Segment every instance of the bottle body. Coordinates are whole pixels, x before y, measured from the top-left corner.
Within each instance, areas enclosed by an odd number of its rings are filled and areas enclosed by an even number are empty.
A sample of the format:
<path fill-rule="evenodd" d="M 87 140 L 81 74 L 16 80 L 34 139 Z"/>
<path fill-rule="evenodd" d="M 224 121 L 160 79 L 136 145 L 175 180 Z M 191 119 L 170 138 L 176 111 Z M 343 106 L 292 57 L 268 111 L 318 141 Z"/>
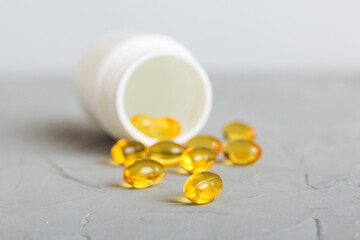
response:
<path fill-rule="evenodd" d="M 105 130 L 108 134 L 117 139 L 121 138 L 134 139 L 149 145 L 157 141 L 143 134 L 130 123 L 130 118 L 137 114 L 145 114 L 155 117 L 161 117 L 166 116 L 171 117 L 179 121 L 182 127 L 182 132 L 173 140 L 180 143 L 185 141 L 198 133 L 206 122 L 211 110 L 212 100 L 212 90 L 207 74 L 188 50 L 177 42 L 167 37 L 158 35 L 146 35 L 114 34 L 105 37 L 97 41 L 87 50 L 80 61 L 76 77 L 76 86 L 78 95 L 85 110 L 92 120 L 101 128 Z"/>

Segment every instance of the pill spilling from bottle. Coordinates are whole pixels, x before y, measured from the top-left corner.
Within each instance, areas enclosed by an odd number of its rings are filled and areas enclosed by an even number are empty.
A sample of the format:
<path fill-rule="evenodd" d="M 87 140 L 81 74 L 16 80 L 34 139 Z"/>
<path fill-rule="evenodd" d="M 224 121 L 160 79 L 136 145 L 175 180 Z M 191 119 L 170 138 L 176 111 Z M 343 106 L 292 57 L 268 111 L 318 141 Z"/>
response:
<path fill-rule="evenodd" d="M 142 114 L 131 117 L 131 122 L 138 131 L 147 136 L 158 140 L 156 143 L 147 147 L 141 142 L 121 139 L 115 143 L 110 152 L 113 160 L 119 165 L 124 165 L 123 176 L 124 181 L 134 188 L 146 188 L 154 186 L 164 179 L 167 167 L 179 165 L 185 172 L 191 175 L 185 182 L 183 189 L 184 194 L 187 199 L 196 204 L 206 204 L 211 202 L 219 196 L 223 187 L 223 179 L 217 174 L 209 171 L 218 161 L 219 153 L 223 152 L 224 158 L 233 165 L 243 166 L 253 164 L 258 161 L 261 156 L 262 151 L 260 147 L 254 140 L 256 135 L 254 129 L 245 123 L 234 121 L 226 124 L 223 130 L 223 135 L 226 139 L 223 143 L 215 137 L 208 135 L 199 135 L 190 139 L 183 145 L 174 142 L 173 139 L 179 135 L 181 131 L 181 124 L 173 118 L 167 117 L 156 118 Z"/>

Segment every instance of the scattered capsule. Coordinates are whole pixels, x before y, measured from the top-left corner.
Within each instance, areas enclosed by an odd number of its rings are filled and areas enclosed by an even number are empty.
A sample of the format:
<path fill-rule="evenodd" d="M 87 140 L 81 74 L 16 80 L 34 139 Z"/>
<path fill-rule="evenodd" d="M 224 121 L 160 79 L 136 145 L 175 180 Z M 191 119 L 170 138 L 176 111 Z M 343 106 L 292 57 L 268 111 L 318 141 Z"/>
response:
<path fill-rule="evenodd" d="M 225 144 L 224 149 L 224 153 L 225 157 L 231 161 L 233 163 L 239 165 L 248 165 L 253 163 L 258 160 L 261 156 L 261 148 L 255 143 L 251 141 L 245 140 L 234 140 Z"/>
<path fill-rule="evenodd" d="M 221 150 L 221 142 L 217 139 L 214 137 L 207 135 L 200 135 L 196 136 L 187 141 L 186 145 L 189 147 L 195 147 L 202 146 L 207 147 L 213 150 L 215 154 L 219 154 Z"/>
<path fill-rule="evenodd" d="M 171 141 L 160 141 L 147 149 L 147 156 L 150 158 L 159 162 L 163 165 L 166 166 L 170 166 L 178 164 L 183 153 L 185 149 L 183 146 Z"/>
<path fill-rule="evenodd" d="M 192 148 L 188 148 L 182 155 L 180 160 L 180 164 L 183 169 L 192 174 L 207 170 L 211 168 L 214 164 L 216 160 L 216 154 L 210 149 L 206 147 L 196 147 Z"/>
<path fill-rule="evenodd" d="M 228 140 L 234 140 L 241 139 L 252 140 L 254 139 L 256 135 L 255 130 L 251 127 L 243 123 L 239 122 L 229 122 L 224 128 L 224 137 Z"/>
<path fill-rule="evenodd" d="M 120 139 L 112 148 L 111 151 L 111 155 L 114 161 L 120 164 L 125 164 L 123 165 L 127 166 L 133 163 L 138 159 L 145 157 L 146 152 L 146 148 L 141 142 L 135 141 L 128 141 L 124 139 Z"/>
<path fill-rule="evenodd" d="M 166 171 L 162 164 L 156 161 L 149 159 L 136 160 L 132 165 L 128 166 L 124 169 L 123 175 L 124 181 L 130 185 L 135 188 L 146 188 L 158 184 L 165 176 Z"/>
<path fill-rule="evenodd" d="M 222 180 L 219 175 L 209 172 L 200 172 L 189 177 L 185 183 L 183 190 L 186 198 L 193 202 L 197 204 L 205 204 L 210 202 L 216 199 L 220 194 L 222 190 L 223 186 Z"/>
<path fill-rule="evenodd" d="M 168 117 L 164 117 L 156 119 L 152 118 L 151 116 L 143 115 L 135 115 L 131 120 L 132 124 L 141 132 L 146 135 L 153 138 L 160 139 L 171 139 L 176 137 L 180 133 L 181 129 L 181 127 L 179 123 L 174 119 Z"/>

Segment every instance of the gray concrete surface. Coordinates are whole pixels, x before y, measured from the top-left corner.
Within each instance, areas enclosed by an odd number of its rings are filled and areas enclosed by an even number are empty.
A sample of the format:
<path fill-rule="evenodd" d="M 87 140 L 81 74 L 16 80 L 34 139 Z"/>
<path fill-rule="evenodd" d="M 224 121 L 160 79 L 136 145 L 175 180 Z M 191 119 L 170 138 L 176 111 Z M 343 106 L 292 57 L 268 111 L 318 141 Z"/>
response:
<path fill-rule="evenodd" d="M 122 180 L 122 167 L 108 166 L 109 150 L 114 141 L 91 126 L 83 114 L 74 95 L 70 77 L 33 75 L 3 77 L 0 89 L 0 239 L 185 239 L 356 239 L 360 237 L 360 81 L 359 77 L 340 76 L 320 77 L 312 76 L 220 75 L 212 74 L 215 96 L 215 102 L 212 114 L 203 132 L 221 137 L 221 128 L 228 121 L 234 119 L 243 120 L 254 126 L 258 133 L 257 141 L 263 148 L 264 155 L 256 164 L 246 167 L 226 166 L 220 162 L 211 169 L 223 177 L 224 189 L 219 198 L 211 204 L 198 206 L 181 202 L 182 187 L 188 176 L 177 173 L 176 168 L 169 169 L 166 177 L 157 187 L 141 190 L 129 189 L 119 184 Z"/>

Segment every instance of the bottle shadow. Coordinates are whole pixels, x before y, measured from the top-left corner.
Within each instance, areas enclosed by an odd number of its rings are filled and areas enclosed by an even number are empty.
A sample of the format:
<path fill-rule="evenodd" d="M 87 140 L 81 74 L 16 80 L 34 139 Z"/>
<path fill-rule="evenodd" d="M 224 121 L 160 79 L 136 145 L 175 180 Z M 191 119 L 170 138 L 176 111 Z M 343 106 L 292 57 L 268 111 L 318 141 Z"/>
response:
<path fill-rule="evenodd" d="M 33 132 L 32 137 L 37 139 L 44 143 L 44 145 L 50 149 L 55 149 L 68 152 L 74 152 L 84 154 L 99 155 L 104 157 L 104 161 L 109 158 L 110 149 L 115 142 L 115 140 L 111 138 L 103 132 L 85 121 L 75 121 L 65 122 L 55 122 L 46 124 L 42 124 L 41 127 L 36 127 Z"/>

